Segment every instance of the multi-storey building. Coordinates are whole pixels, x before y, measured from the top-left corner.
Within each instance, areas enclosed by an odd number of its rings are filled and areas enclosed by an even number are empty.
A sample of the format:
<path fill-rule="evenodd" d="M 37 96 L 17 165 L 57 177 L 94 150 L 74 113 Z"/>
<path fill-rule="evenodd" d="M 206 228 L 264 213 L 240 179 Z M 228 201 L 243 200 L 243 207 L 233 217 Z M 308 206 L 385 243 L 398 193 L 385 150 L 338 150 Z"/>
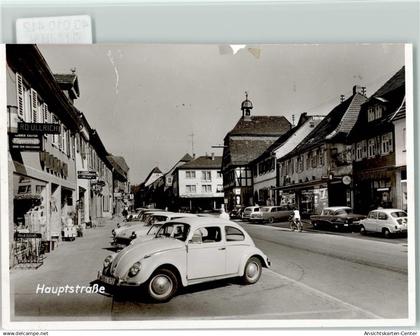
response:
<path fill-rule="evenodd" d="M 305 113 L 302 113 L 296 126 L 281 136 L 257 158 L 251 162 L 250 166 L 252 167 L 253 177 L 254 202 L 260 205 L 278 205 L 283 204 L 287 201 L 278 197 L 276 190 L 277 182 L 277 161 L 283 156 L 287 154 L 297 146 L 318 124 L 323 118 L 323 116 L 309 116 Z"/>
<path fill-rule="evenodd" d="M 53 249 L 60 238 L 63 218 L 71 216 L 75 209 L 76 189 L 75 136 L 79 129 L 79 120 L 72 104 L 73 99 L 78 96 L 78 87 L 76 82 L 71 89 L 62 88 L 50 70 L 45 60 L 36 46 L 32 45 L 6 45 L 7 59 L 7 88 L 8 130 L 10 139 L 19 136 L 25 136 L 25 132 L 18 128 L 18 123 L 32 124 L 51 123 L 60 125 L 60 134 L 46 134 L 39 131 L 40 148 L 29 151 L 25 149 L 14 149 L 10 144 L 9 149 L 9 180 L 10 240 L 12 250 L 14 245 L 13 238 L 14 231 L 23 229 L 32 232 L 41 234 L 44 250 Z"/>
<path fill-rule="evenodd" d="M 292 204 L 298 206 L 303 215 L 318 213 L 326 206 L 342 205 L 353 205 L 352 188 L 352 146 L 347 144 L 347 137 L 357 120 L 361 106 L 367 99 L 364 93 L 366 89 L 354 85 L 352 96 L 335 107 L 301 142 L 296 148 L 278 160 L 278 184 L 279 196 L 284 204 Z"/>
<path fill-rule="evenodd" d="M 403 67 L 368 99 L 363 105 L 359 118 L 350 135 L 354 153 L 353 162 L 355 193 L 355 210 L 364 213 L 379 206 L 386 207 L 395 207 L 406 209 L 407 205 L 406 164 L 405 153 L 406 149 L 405 134 L 405 68 Z"/>
<path fill-rule="evenodd" d="M 281 136 L 291 129 L 291 123 L 283 116 L 252 116 L 251 113 L 253 106 L 252 102 L 246 97 L 246 100 L 241 103 L 242 116 L 234 127 L 224 138 L 224 147 L 222 165 L 223 180 L 225 199 L 227 203 L 227 208 L 231 209 L 237 206 L 254 204 L 255 200 L 253 199 L 252 172 L 250 163 L 260 155 Z"/>
<path fill-rule="evenodd" d="M 111 163 L 112 167 L 113 194 L 114 198 L 114 205 L 113 214 L 121 214 L 122 210 L 126 207 L 132 207 L 131 190 L 129 179 L 129 167 L 125 160 L 122 156 L 118 156 L 112 155 L 108 153 L 107 160 Z"/>
<path fill-rule="evenodd" d="M 201 156 L 186 163 L 176 168 L 174 176 L 174 195 L 177 208 L 187 209 L 191 211 L 209 210 L 219 208 L 223 205 L 223 179 L 221 171 L 222 157 L 212 155 Z"/>

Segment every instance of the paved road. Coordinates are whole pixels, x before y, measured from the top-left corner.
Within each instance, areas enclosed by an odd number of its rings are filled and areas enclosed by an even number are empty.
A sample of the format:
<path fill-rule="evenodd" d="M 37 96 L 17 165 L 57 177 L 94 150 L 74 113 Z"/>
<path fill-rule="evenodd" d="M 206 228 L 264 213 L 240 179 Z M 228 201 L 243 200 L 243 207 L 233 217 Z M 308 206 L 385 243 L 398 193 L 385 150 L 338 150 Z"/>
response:
<path fill-rule="evenodd" d="M 63 242 L 60 247 L 48 255 L 44 265 L 37 270 L 12 270 L 11 275 L 11 289 L 15 299 L 15 315 L 13 320 L 135 320 L 164 319 L 219 319 L 351 319 L 372 318 L 407 318 L 407 243 L 374 238 L 360 239 L 349 236 L 306 231 L 302 233 L 290 232 L 284 228 L 241 223 L 254 239 L 257 246 L 270 256 L 273 264 L 272 269 L 264 271 L 261 280 L 253 286 L 242 286 L 235 280 L 220 281 L 210 284 L 193 286 L 184 290 L 169 303 L 161 304 L 150 304 L 135 292 L 113 296 L 94 294 L 65 294 L 58 296 L 50 294 L 35 294 L 38 283 L 50 286 L 87 285 L 94 280 L 103 260 L 109 253 L 110 231 L 116 221 L 106 221 L 103 227 L 85 231 L 85 236 L 73 242 Z"/>

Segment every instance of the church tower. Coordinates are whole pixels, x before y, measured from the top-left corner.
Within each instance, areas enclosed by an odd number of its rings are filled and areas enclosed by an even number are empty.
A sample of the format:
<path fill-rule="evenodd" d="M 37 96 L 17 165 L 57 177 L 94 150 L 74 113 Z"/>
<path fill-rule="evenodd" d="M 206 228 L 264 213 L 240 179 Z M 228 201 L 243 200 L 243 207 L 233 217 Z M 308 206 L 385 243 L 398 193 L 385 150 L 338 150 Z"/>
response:
<path fill-rule="evenodd" d="M 253 105 L 251 101 L 248 98 L 248 92 L 245 92 L 245 97 L 246 99 L 242 102 L 241 106 L 242 114 L 242 118 L 246 121 L 250 121 L 251 119 L 251 110 L 253 109 Z"/>

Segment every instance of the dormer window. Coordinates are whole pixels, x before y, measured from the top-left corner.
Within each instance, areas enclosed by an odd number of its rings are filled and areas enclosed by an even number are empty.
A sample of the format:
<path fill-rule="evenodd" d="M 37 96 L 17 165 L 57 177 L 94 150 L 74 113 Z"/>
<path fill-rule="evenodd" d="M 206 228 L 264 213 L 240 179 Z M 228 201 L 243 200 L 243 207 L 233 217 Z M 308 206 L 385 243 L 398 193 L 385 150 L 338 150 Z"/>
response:
<path fill-rule="evenodd" d="M 375 104 L 377 105 L 370 106 L 368 109 L 368 122 L 382 118 L 385 108 L 383 105 Z"/>

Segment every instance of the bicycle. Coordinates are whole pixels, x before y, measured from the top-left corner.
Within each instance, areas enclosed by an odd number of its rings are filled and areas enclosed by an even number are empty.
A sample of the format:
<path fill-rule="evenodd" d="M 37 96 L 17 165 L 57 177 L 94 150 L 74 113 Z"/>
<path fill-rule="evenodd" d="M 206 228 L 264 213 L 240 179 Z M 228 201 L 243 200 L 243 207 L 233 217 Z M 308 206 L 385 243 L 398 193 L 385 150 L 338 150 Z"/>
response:
<path fill-rule="evenodd" d="M 303 230 L 303 226 L 302 223 L 300 219 L 294 219 L 293 216 L 290 216 L 289 219 L 289 226 L 291 231 L 295 231 L 296 230 L 300 232 L 304 231 Z"/>

